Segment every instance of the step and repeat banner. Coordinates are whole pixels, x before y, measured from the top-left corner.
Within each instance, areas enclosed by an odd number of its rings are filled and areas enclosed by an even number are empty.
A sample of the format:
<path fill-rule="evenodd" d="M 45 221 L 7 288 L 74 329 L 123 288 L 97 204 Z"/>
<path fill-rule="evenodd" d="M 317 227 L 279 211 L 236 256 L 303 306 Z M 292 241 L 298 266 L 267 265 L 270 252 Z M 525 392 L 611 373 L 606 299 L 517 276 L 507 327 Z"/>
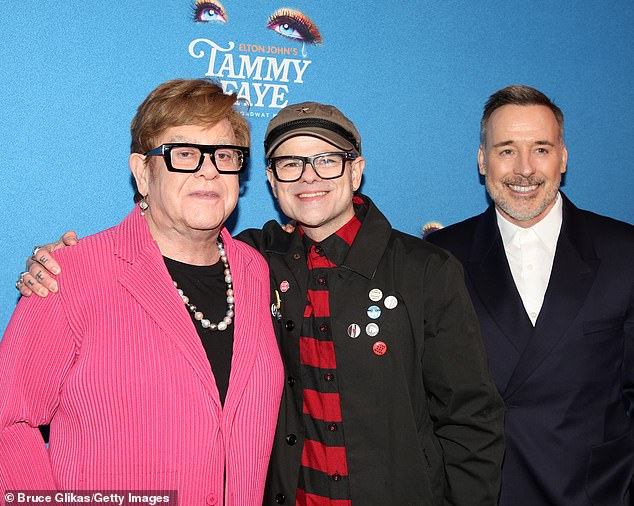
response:
<path fill-rule="evenodd" d="M 5 328 L 18 297 L 13 283 L 34 245 L 51 241 L 70 227 L 83 236 L 117 224 L 133 205 L 133 187 L 128 166 L 130 120 L 144 97 L 161 82 L 174 78 L 210 77 L 241 98 L 241 109 L 252 128 L 252 154 L 239 206 L 229 225 L 234 232 L 281 217 L 267 186 L 262 141 L 267 122 L 285 105 L 312 99 L 336 105 L 355 122 L 362 136 L 367 163 L 362 190 L 373 198 L 397 228 L 420 237 L 424 225 L 433 221 L 445 226 L 482 211 L 488 204 L 476 163 L 481 109 L 489 94 L 513 82 L 535 86 L 553 99 L 565 112 L 569 166 L 563 189 L 576 205 L 634 223 L 634 163 L 631 158 L 634 141 L 634 5 L 631 0 L 558 2 L 482 0 L 371 2 L 350 3 L 331 0 L 263 1 L 168 0 L 112 2 L 47 2 L 31 5 L 11 0 L 2 5 L 0 54 L 1 174 L 1 203 L 0 330 Z"/>

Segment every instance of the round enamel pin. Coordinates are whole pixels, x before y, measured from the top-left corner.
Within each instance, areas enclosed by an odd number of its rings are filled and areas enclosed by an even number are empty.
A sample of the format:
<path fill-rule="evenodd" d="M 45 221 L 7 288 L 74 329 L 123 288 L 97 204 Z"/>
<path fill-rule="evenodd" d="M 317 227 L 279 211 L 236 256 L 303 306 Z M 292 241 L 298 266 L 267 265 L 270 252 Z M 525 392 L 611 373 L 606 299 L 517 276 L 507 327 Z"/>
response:
<path fill-rule="evenodd" d="M 373 306 L 368 307 L 367 312 L 368 317 L 372 319 L 376 319 L 380 317 L 381 313 L 381 309 L 377 306 L 375 305 L 371 305 Z"/>
<path fill-rule="evenodd" d="M 393 309 L 398 305 L 398 301 L 396 297 L 394 296 L 389 296 L 385 298 L 384 304 L 387 309 Z"/>
<path fill-rule="evenodd" d="M 373 337 L 375 337 L 379 332 L 379 326 L 375 323 L 370 323 L 366 326 L 365 330 L 368 336 Z"/>
<path fill-rule="evenodd" d="M 280 291 L 284 293 L 288 291 L 290 287 L 289 281 L 285 280 L 280 283 Z"/>
<path fill-rule="evenodd" d="M 383 296 L 383 294 L 381 290 L 377 288 L 373 289 L 369 292 L 369 297 L 371 301 L 376 302 L 380 300 Z"/>
<path fill-rule="evenodd" d="M 378 341 L 374 343 L 372 348 L 374 353 L 378 356 L 381 356 L 385 354 L 387 350 L 387 346 L 384 342 L 380 341 Z"/>
<path fill-rule="evenodd" d="M 347 330 L 348 335 L 352 338 L 356 338 L 360 335 L 361 331 L 361 329 L 359 325 L 355 323 L 351 324 L 350 324 Z"/>

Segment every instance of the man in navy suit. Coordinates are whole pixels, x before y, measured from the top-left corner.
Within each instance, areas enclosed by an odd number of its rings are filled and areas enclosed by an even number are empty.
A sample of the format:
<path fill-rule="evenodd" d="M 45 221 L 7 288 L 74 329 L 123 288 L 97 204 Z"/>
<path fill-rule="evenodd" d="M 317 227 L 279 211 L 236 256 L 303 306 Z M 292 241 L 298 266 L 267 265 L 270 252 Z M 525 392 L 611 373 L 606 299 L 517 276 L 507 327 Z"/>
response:
<path fill-rule="evenodd" d="M 463 263 L 467 285 L 478 315 L 494 379 L 507 407 L 505 430 L 507 444 L 499 504 L 503 506 L 552 506 L 629 505 L 634 501 L 630 491 L 634 470 L 634 439 L 629 411 L 634 395 L 634 226 L 576 208 L 559 190 L 562 175 L 566 170 L 567 152 L 564 140 L 563 112 L 546 96 L 532 87 L 513 85 L 493 93 L 483 109 L 478 165 L 493 204 L 482 214 L 429 235 L 429 240 L 453 253 Z"/>

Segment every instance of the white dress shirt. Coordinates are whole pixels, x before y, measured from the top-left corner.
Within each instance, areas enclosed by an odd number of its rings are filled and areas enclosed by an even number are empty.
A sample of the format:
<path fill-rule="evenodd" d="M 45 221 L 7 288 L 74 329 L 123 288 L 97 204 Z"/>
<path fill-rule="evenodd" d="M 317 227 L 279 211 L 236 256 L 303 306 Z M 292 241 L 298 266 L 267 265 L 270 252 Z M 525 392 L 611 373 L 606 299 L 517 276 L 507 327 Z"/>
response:
<path fill-rule="evenodd" d="M 555 204 L 548 214 L 540 221 L 530 228 L 522 228 L 508 221 L 496 208 L 497 222 L 500 231 L 511 272 L 525 309 L 534 327 L 540 313 L 551 272 L 558 239 L 562 223 L 562 198 L 558 192 Z"/>

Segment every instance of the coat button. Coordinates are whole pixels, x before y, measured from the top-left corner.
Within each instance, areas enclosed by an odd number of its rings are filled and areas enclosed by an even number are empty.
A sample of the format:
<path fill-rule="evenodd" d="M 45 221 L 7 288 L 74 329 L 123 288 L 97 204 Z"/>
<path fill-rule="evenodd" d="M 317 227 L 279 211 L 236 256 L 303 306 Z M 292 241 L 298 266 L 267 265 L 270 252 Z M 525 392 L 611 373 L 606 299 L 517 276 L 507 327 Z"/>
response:
<path fill-rule="evenodd" d="M 317 279 L 319 285 L 323 286 L 327 284 L 327 279 L 324 277 L 322 276 Z"/>
<path fill-rule="evenodd" d="M 329 330 L 329 326 L 327 324 L 323 323 L 319 326 L 319 328 L 320 332 L 324 333 L 328 331 Z"/>
<path fill-rule="evenodd" d="M 297 439 L 296 435 L 292 434 L 288 434 L 285 439 L 288 445 L 292 446 L 296 444 Z"/>
<path fill-rule="evenodd" d="M 294 377 L 290 376 L 287 379 L 287 381 L 288 385 L 292 387 L 294 386 L 296 381 Z"/>
<path fill-rule="evenodd" d="M 341 476 L 339 473 L 335 472 L 331 477 L 332 481 L 336 481 L 334 482 L 340 481 L 342 477 Z"/>
<path fill-rule="evenodd" d="M 287 322 L 286 320 L 285 326 L 286 330 L 291 331 L 295 328 L 295 326 L 294 321 L 290 320 L 288 320 Z"/>
<path fill-rule="evenodd" d="M 320 256 L 323 256 L 324 254 L 323 248 L 320 246 L 316 246 L 314 251 L 315 251 L 316 254 Z"/>
<path fill-rule="evenodd" d="M 206 498 L 206 504 L 210 506 L 212 506 L 216 504 L 217 502 L 217 498 L 215 494 L 208 494 Z"/>
<path fill-rule="evenodd" d="M 333 373 L 326 373 L 324 376 L 325 381 L 330 382 L 332 382 L 333 381 L 335 376 L 334 375 Z"/>
<path fill-rule="evenodd" d="M 331 432 L 336 432 L 338 429 L 338 427 L 336 423 L 332 423 L 328 425 L 328 430 Z"/>
<path fill-rule="evenodd" d="M 276 504 L 285 504 L 286 500 L 285 494 L 279 493 L 277 495 L 276 493 L 275 500 Z"/>
<path fill-rule="evenodd" d="M 295 260 L 300 260 L 301 258 L 301 253 L 297 252 L 295 252 L 294 254 L 293 252 L 292 258 Z"/>

